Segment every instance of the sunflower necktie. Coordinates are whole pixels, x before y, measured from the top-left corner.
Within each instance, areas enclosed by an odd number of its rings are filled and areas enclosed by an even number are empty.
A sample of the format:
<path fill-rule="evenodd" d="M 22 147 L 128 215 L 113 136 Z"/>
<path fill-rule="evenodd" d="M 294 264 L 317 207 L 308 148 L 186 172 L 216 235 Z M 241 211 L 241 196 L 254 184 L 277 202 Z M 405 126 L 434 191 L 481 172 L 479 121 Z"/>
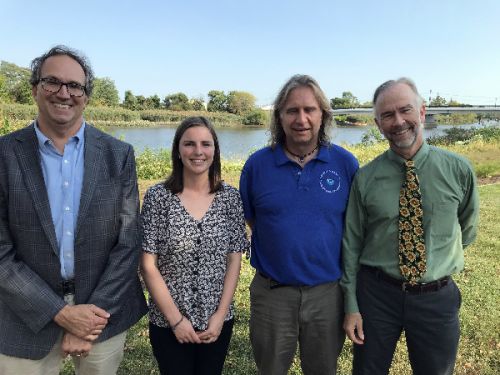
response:
<path fill-rule="evenodd" d="M 426 251 L 423 227 L 423 219 L 422 200 L 418 177 L 415 171 L 414 161 L 408 159 L 405 163 L 406 168 L 405 175 L 406 177 L 400 190 L 399 203 L 399 265 L 401 273 L 406 280 L 411 284 L 416 284 L 426 271 Z"/>

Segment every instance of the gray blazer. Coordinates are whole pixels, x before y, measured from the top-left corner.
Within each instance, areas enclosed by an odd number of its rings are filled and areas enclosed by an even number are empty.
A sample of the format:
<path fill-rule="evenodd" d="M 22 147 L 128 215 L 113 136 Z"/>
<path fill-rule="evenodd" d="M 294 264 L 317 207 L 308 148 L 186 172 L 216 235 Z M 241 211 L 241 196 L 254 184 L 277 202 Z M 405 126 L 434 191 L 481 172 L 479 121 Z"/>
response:
<path fill-rule="evenodd" d="M 36 134 L 32 125 L 0 138 L 0 353 L 21 358 L 39 359 L 48 354 L 63 330 L 54 322 L 53 318 L 64 305 L 57 242 L 41 167 Z M 75 299 L 77 304 L 95 304 L 111 314 L 108 324 L 100 336 L 99 342 L 124 331 L 137 322 L 148 311 L 137 273 L 138 262 L 140 253 L 139 204 L 134 155 L 132 147 L 88 125 L 85 129 L 85 146 L 84 177 L 79 212 L 75 234 Z"/>

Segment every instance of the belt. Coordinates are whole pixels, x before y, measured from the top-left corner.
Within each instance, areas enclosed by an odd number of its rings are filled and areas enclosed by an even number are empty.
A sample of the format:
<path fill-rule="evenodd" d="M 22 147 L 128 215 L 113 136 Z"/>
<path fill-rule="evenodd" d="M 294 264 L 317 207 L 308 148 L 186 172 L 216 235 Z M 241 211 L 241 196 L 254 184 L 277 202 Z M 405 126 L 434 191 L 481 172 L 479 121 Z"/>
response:
<path fill-rule="evenodd" d="M 256 272 L 263 278 L 266 279 L 269 283 L 269 288 L 272 289 L 283 287 L 289 287 L 294 285 L 283 284 L 271 278 L 263 273 L 259 271 Z"/>
<path fill-rule="evenodd" d="M 75 285 L 74 280 L 63 280 L 62 284 L 63 294 L 66 295 L 71 294 L 75 294 Z"/>
<path fill-rule="evenodd" d="M 418 283 L 413 285 L 408 283 L 407 281 L 394 278 L 388 275 L 376 267 L 372 267 L 363 265 L 361 269 L 369 272 L 375 275 L 377 279 L 381 280 L 395 286 L 399 288 L 404 292 L 411 294 L 422 294 L 430 292 L 434 292 L 439 290 L 447 285 L 451 280 L 450 276 L 447 276 L 435 281 L 424 283 Z"/>

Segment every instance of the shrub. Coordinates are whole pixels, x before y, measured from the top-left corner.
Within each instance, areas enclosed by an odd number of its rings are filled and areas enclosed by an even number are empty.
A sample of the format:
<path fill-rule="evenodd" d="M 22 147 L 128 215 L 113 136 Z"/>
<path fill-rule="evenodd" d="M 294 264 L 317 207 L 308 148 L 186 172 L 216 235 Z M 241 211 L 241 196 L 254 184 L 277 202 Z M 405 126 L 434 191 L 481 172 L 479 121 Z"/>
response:
<path fill-rule="evenodd" d="M 9 104 L 5 103 L 6 104 L 0 104 L 0 108 L 2 111 L 4 117 L 10 120 L 23 120 L 27 122 L 33 121 L 37 116 L 38 110 L 36 105 L 31 105 L 17 104 L 13 103 Z"/>
<path fill-rule="evenodd" d="M 142 120 L 171 125 L 179 125 L 185 118 L 193 116 L 203 116 L 210 120 L 215 125 L 219 126 L 242 125 L 242 118 L 237 115 L 226 113 L 199 111 L 180 111 L 158 110 L 144 110 L 139 112 Z"/>
<path fill-rule="evenodd" d="M 489 127 L 485 127 L 467 129 L 455 128 L 445 129 L 444 132 L 446 134 L 439 136 L 433 136 L 428 138 L 427 141 L 429 144 L 438 145 L 449 145 L 454 144 L 458 142 L 466 143 L 472 140 L 495 141 L 500 140 L 500 127 L 496 126 Z"/>
<path fill-rule="evenodd" d="M 148 148 L 146 148 L 140 155 L 136 155 L 136 163 L 137 175 L 139 179 L 164 179 L 170 174 L 171 170 L 171 155 L 169 150 L 163 149 L 157 152 L 155 152 Z"/>
<path fill-rule="evenodd" d="M 268 112 L 265 111 L 260 109 L 255 109 L 251 111 L 243 118 L 242 123 L 245 125 L 264 125 L 269 122 L 268 121 Z"/>
<path fill-rule="evenodd" d="M 90 106 L 85 109 L 84 116 L 86 120 L 90 122 L 103 121 L 124 121 L 128 122 L 140 120 L 140 115 L 138 112 L 123 108 L 99 107 L 94 106 Z"/>

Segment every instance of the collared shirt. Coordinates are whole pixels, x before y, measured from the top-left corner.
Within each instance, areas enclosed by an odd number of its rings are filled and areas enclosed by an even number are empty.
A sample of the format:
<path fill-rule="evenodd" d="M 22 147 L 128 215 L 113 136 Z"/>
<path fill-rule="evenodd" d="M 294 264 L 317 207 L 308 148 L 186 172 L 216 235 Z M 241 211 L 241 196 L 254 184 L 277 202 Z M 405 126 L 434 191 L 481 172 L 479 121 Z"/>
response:
<path fill-rule="evenodd" d="M 237 190 L 229 185 L 223 184 L 221 189 L 216 192 L 212 203 L 201 220 L 195 220 L 183 206 L 178 196 L 166 188 L 163 182 L 149 188 L 144 197 L 141 218 L 143 233 L 142 250 L 158 256 L 158 268 L 176 305 L 183 315 L 187 317 L 196 330 L 205 330 L 208 326 L 208 320 L 218 308 L 222 296 L 227 263 L 228 253 L 247 251 L 249 246 L 246 231 L 241 200 Z M 152 298 L 150 300 L 150 322 L 161 327 L 169 327 L 168 322 Z M 225 320 L 233 319 L 234 309 L 232 302 Z"/>
<path fill-rule="evenodd" d="M 287 157 L 282 147 L 277 145 L 274 149 L 268 147 L 254 153 L 246 162 L 241 175 L 240 188 L 246 220 L 253 223 L 251 247 L 251 265 L 263 274 L 283 284 L 299 286 L 304 285 L 312 286 L 338 280 L 341 275 L 341 243 L 344 226 L 344 216 L 351 182 L 358 167 L 358 162 L 352 154 L 339 146 L 330 144 L 321 146 L 316 157 L 302 167 Z"/>
<path fill-rule="evenodd" d="M 74 278 L 74 236 L 76 227 L 83 181 L 84 163 L 84 135 L 85 123 L 84 121 L 78 132 L 67 141 L 62 155 L 54 146 L 52 141 L 41 132 L 36 122 L 35 129 L 38 141 L 40 157 L 43 175 L 50 205 L 52 218 L 58 243 L 62 277 L 67 280 Z"/>
<path fill-rule="evenodd" d="M 472 243 L 476 236 L 479 210 L 479 202 L 474 172 L 468 161 L 455 154 L 424 143 L 413 158 L 421 187 L 423 210 L 423 222 L 426 248 L 427 270 L 420 282 L 430 282 L 461 271 L 464 265 L 463 248 Z M 341 284 L 345 292 L 345 312 L 350 313 L 359 311 L 356 298 L 356 275 L 361 265 L 376 267 L 394 278 L 403 279 L 399 271 L 398 245 L 399 197 L 400 189 L 404 179 L 404 159 L 390 149 L 359 170 L 352 185 L 346 216 L 346 228 L 343 240 L 343 257 L 344 273 Z"/>

